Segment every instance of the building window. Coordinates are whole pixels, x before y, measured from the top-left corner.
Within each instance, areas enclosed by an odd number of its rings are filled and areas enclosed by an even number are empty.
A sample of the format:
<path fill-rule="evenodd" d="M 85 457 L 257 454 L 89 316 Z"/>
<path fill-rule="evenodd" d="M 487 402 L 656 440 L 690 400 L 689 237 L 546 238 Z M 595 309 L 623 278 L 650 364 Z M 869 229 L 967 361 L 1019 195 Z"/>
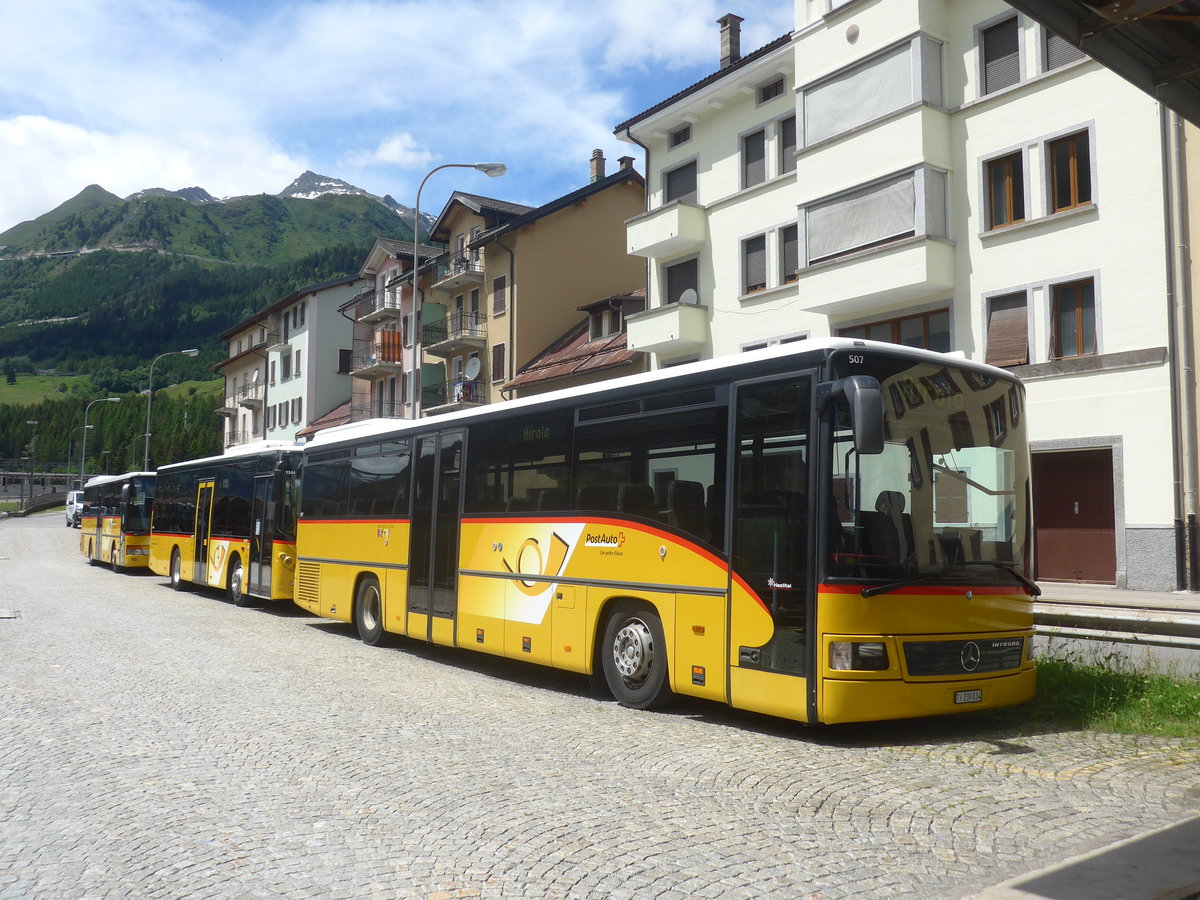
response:
<path fill-rule="evenodd" d="M 740 348 L 742 352 L 749 352 L 770 347 L 788 344 L 801 341 L 808 339 L 808 332 L 777 337 L 743 344 Z"/>
<path fill-rule="evenodd" d="M 695 203 L 697 196 L 697 168 L 695 160 L 665 173 L 665 185 L 664 202 L 679 201 Z"/>
<path fill-rule="evenodd" d="M 243 347 L 242 340 L 237 340 L 235 355 L 241 355 Z"/>
<path fill-rule="evenodd" d="M 880 341 L 944 352 L 951 350 L 950 332 L 950 318 L 948 310 L 937 310 L 838 329 L 837 336 Z"/>
<path fill-rule="evenodd" d="M 1025 217 L 1023 162 L 1022 154 L 1018 152 L 987 163 L 988 215 L 988 228 L 997 228 L 1023 221 Z"/>
<path fill-rule="evenodd" d="M 270 370 L 269 381 L 270 385 L 276 385 L 276 361 L 272 360 L 270 364 L 269 372 Z"/>
<path fill-rule="evenodd" d="M 1048 71 L 1086 57 L 1083 51 L 1049 29 L 1043 28 L 1043 54 L 1045 70 Z"/>
<path fill-rule="evenodd" d="M 796 167 L 797 134 L 796 129 L 796 116 L 790 116 L 778 122 L 778 142 L 779 148 L 778 171 L 782 174 L 795 171 Z"/>
<path fill-rule="evenodd" d="M 800 99 L 804 128 L 803 145 L 807 146 L 846 132 L 918 102 L 940 106 L 943 101 L 941 43 L 925 35 L 918 36 L 800 90 Z"/>
<path fill-rule="evenodd" d="M 759 235 L 742 242 L 743 293 L 746 294 L 764 290 L 767 285 L 767 260 L 766 235 Z"/>
<path fill-rule="evenodd" d="M 684 293 L 690 289 L 698 296 L 698 258 L 693 258 L 665 268 L 666 294 L 664 298 L 664 304 L 672 304 L 682 302 Z"/>
<path fill-rule="evenodd" d="M 1060 358 L 1090 355 L 1097 353 L 1094 283 L 1090 278 L 1071 283 L 1055 285 L 1052 292 L 1052 353 L 1054 358 Z"/>
<path fill-rule="evenodd" d="M 1092 203 L 1092 194 L 1089 137 L 1086 131 L 1051 142 L 1047 145 L 1050 164 L 1051 209 L 1054 213 Z"/>
<path fill-rule="evenodd" d="M 1018 21 L 1016 15 L 982 30 L 981 35 L 983 62 L 983 94 L 989 94 L 1020 82 L 1021 76 Z"/>
<path fill-rule="evenodd" d="M 305 325 L 306 317 L 306 302 L 302 302 L 298 308 L 298 326 L 302 327 Z"/>
<path fill-rule="evenodd" d="M 296 398 L 291 401 L 292 405 L 292 420 L 293 424 L 297 424 L 301 421 L 302 413 L 302 398 Z"/>
<path fill-rule="evenodd" d="M 990 298 L 987 302 L 987 322 L 985 362 L 991 365 L 1003 367 L 1022 365 L 1029 363 L 1027 308 L 1027 294 L 1023 291 Z"/>
<path fill-rule="evenodd" d="M 692 133 L 690 124 L 681 127 L 671 132 L 669 137 L 668 144 L 668 148 L 674 148 L 691 140 Z"/>
<path fill-rule="evenodd" d="M 275 428 L 276 416 L 276 412 L 274 406 L 269 406 L 266 411 L 266 428 L 270 430 Z"/>
<path fill-rule="evenodd" d="M 917 170 L 816 203 L 802 210 L 805 255 L 801 258 L 808 265 L 915 236 L 944 237 L 946 233 L 946 173 L 922 166 Z"/>
<path fill-rule="evenodd" d="M 298 377 L 301 375 L 301 350 L 297 349 L 295 352 L 294 361 L 293 374 Z"/>
<path fill-rule="evenodd" d="M 969 515 L 967 487 L 969 480 L 969 473 L 963 470 L 943 471 L 935 470 L 933 474 L 934 482 L 934 519 L 937 524 L 954 523 L 966 523 L 970 521 Z"/>
<path fill-rule="evenodd" d="M 493 294 L 493 314 L 498 315 L 506 312 L 507 298 L 507 285 L 506 276 L 499 276 L 493 280 L 492 288 Z"/>
<path fill-rule="evenodd" d="M 280 357 L 281 369 L 281 380 L 288 380 L 291 376 L 291 369 L 292 359 L 290 354 L 285 353 Z"/>
<path fill-rule="evenodd" d="M 621 333 L 624 329 L 624 323 L 621 310 L 609 308 L 596 311 L 590 314 L 590 340 L 596 340 Z"/>
<path fill-rule="evenodd" d="M 784 94 L 784 79 L 781 77 L 771 82 L 758 88 L 758 102 L 760 105 Z"/>
<path fill-rule="evenodd" d="M 798 226 L 794 224 L 783 227 L 779 232 L 780 252 L 779 256 L 781 263 L 780 282 L 785 284 L 794 282 L 798 280 L 800 267 Z"/>
<path fill-rule="evenodd" d="M 502 343 L 493 345 L 491 353 L 491 376 L 493 384 L 499 384 L 506 380 L 506 345 Z"/>
<path fill-rule="evenodd" d="M 767 177 L 766 166 L 766 137 L 765 130 L 759 130 L 742 138 L 742 187 L 747 188 L 765 181 Z"/>

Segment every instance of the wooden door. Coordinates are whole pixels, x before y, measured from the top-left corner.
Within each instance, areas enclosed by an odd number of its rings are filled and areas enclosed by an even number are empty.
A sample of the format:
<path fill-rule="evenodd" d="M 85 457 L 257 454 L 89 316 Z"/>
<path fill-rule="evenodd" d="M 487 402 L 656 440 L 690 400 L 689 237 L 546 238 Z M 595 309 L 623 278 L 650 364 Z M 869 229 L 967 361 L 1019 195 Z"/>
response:
<path fill-rule="evenodd" d="M 1112 452 L 1110 448 L 1105 449 L 1034 453 L 1032 460 L 1032 472 L 1036 545 L 1036 577 L 1040 580 L 1103 583 L 1116 583 L 1115 509 Z"/>

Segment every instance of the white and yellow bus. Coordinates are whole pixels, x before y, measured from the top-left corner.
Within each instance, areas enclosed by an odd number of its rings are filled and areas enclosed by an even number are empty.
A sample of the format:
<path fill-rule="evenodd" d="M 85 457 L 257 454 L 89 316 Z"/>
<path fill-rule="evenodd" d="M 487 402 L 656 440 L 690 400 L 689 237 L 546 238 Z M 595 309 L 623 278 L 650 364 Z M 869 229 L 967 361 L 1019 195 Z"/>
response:
<path fill-rule="evenodd" d="M 304 448 L 295 603 L 316 614 L 352 624 L 369 645 L 398 635 L 589 674 L 625 705 L 651 709 L 679 693 L 813 724 L 888 719 L 995 708 L 1033 697 L 1030 469 L 1022 385 L 1008 372 L 948 355 L 871 342 L 834 338 L 697 363 L 469 411 L 413 421 L 375 420 L 325 431 Z"/>
<path fill-rule="evenodd" d="M 263 442 L 246 446 L 226 455 L 177 463 L 160 467 L 150 546 L 150 568 L 154 573 L 168 577 L 171 588 L 179 591 L 187 583 L 223 589 L 237 607 L 260 601 L 292 600 L 294 595 L 297 498 L 296 471 L 301 458 L 298 446 L 290 443 Z"/>
<path fill-rule="evenodd" d="M 151 510 L 155 491 L 155 474 L 148 472 L 133 472 L 117 475 L 93 477 L 83 487 L 84 496 L 80 522 L 80 550 L 92 565 L 108 564 L 116 571 L 131 568 L 145 568 L 148 564 Z"/>

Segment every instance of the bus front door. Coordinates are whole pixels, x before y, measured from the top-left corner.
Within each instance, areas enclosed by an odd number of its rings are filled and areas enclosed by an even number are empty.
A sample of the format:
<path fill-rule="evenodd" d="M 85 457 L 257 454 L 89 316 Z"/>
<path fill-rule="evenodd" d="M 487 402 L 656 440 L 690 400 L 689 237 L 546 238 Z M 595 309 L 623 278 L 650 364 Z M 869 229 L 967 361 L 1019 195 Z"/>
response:
<path fill-rule="evenodd" d="M 452 644 L 457 600 L 457 583 L 461 474 L 464 434 L 461 428 L 436 434 L 423 435 L 417 439 L 414 456 L 416 466 L 410 537 L 408 593 L 408 635 L 437 643 Z"/>
<path fill-rule="evenodd" d="M 271 599 L 271 568 L 274 540 L 274 520 L 275 504 L 271 495 L 271 490 L 274 479 L 271 475 L 255 477 L 252 508 L 250 546 L 248 593 L 262 598 Z"/>
<path fill-rule="evenodd" d="M 215 482 L 211 480 L 199 482 L 197 491 L 196 508 L 193 582 L 197 584 L 206 584 L 211 512 Z"/>

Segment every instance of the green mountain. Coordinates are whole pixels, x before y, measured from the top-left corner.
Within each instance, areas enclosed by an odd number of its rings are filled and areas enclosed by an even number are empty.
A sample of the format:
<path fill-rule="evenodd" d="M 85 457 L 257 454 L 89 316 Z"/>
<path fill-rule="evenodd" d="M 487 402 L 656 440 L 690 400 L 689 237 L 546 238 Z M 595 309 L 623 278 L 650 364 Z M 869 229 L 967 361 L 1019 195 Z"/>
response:
<path fill-rule="evenodd" d="M 145 192 L 123 201 L 94 184 L 49 213 L 0 233 L 3 257 L 21 257 L 33 254 L 67 253 L 98 249 L 151 250 L 250 265 L 278 265 L 337 243 L 369 244 L 377 236 L 411 240 L 411 225 L 393 210 L 366 195 L 326 194 L 312 199 L 259 195 L 218 202 L 193 203 L 178 196 Z"/>

